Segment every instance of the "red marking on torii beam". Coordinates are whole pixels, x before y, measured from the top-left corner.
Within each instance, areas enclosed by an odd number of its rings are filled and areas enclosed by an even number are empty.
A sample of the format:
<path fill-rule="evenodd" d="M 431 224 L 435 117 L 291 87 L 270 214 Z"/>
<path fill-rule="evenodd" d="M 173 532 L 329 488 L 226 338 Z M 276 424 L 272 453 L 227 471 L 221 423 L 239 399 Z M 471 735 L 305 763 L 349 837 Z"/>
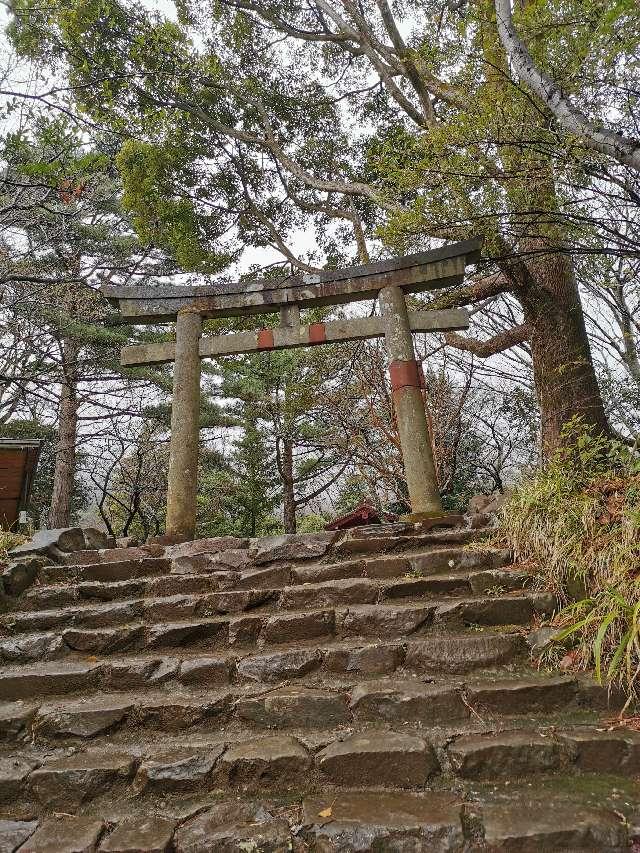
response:
<path fill-rule="evenodd" d="M 320 344 L 326 342 L 326 328 L 324 323 L 314 323 L 309 326 L 309 344 Z"/>
<path fill-rule="evenodd" d="M 258 331 L 257 340 L 257 346 L 258 350 L 274 349 L 274 337 L 272 329 L 262 329 Z"/>

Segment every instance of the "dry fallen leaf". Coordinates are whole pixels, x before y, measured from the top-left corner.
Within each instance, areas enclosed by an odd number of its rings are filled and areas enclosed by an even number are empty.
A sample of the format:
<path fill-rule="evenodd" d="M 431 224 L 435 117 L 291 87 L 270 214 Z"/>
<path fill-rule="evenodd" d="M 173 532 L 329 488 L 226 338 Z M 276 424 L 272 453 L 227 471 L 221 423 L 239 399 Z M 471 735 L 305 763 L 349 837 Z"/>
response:
<path fill-rule="evenodd" d="M 329 808 L 324 809 L 318 813 L 318 817 L 319 816 L 323 818 L 328 818 L 332 816 L 332 807 L 327 807 Z"/>

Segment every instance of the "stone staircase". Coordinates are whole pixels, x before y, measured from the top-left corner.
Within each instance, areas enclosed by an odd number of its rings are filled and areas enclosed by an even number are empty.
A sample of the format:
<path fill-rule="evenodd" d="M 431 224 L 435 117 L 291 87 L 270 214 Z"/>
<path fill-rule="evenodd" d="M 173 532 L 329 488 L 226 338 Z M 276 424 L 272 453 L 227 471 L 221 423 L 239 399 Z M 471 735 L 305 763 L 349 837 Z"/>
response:
<path fill-rule="evenodd" d="M 385 525 L 342 533 L 250 540 L 223 538 L 173 545 L 70 553 L 40 569 L 37 580 L 0 619 L 0 853 L 107 851 L 111 853 L 225 851 L 398 851 L 627 851 L 640 835 L 640 733 L 613 725 L 607 694 L 587 678 L 539 671 L 531 664 L 528 634 L 555 606 L 504 553 L 483 543 L 483 531 L 426 531 L 416 525 Z"/>

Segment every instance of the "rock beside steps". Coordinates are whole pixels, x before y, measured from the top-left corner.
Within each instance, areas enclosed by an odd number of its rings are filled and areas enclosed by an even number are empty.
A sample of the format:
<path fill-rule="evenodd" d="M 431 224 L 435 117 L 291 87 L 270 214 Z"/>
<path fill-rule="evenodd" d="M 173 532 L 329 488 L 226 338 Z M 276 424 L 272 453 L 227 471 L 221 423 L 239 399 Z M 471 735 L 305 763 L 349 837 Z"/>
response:
<path fill-rule="evenodd" d="M 480 541 L 483 533 L 462 531 L 426 532 L 404 525 L 387 525 L 350 532 L 250 541 L 225 537 L 180 545 L 76 552 L 40 570 L 38 579 L 0 619 L 0 851 L 175 851 L 398 851 L 627 851 L 640 833 L 640 732 L 611 724 L 616 704 L 587 677 L 540 671 L 532 665 L 527 636 L 555 603 L 535 589 L 529 576 L 509 563 L 509 555 Z"/>

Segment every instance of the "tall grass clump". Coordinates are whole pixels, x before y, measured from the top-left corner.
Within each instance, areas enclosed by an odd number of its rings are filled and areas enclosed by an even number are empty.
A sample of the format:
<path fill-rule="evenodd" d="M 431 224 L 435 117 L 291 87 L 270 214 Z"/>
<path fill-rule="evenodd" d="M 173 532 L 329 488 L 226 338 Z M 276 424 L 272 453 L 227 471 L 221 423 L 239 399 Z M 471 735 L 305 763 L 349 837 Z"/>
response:
<path fill-rule="evenodd" d="M 552 623 L 558 630 L 546 655 L 553 660 L 566 656 L 578 668 L 593 669 L 600 682 L 624 687 L 631 702 L 638 695 L 640 684 L 640 456 L 637 447 L 631 448 L 585 429 L 576 419 L 565 428 L 565 446 L 540 470 L 521 484 L 504 507 L 501 530 L 517 561 L 527 563 L 538 578 L 539 586 L 555 594 L 562 606 Z"/>
<path fill-rule="evenodd" d="M 3 530 L 0 527 L 0 564 L 8 560 L 8 553 L 11 549 L 24 542 L 28 538 L 20 534 L 9 531 Z"/>

